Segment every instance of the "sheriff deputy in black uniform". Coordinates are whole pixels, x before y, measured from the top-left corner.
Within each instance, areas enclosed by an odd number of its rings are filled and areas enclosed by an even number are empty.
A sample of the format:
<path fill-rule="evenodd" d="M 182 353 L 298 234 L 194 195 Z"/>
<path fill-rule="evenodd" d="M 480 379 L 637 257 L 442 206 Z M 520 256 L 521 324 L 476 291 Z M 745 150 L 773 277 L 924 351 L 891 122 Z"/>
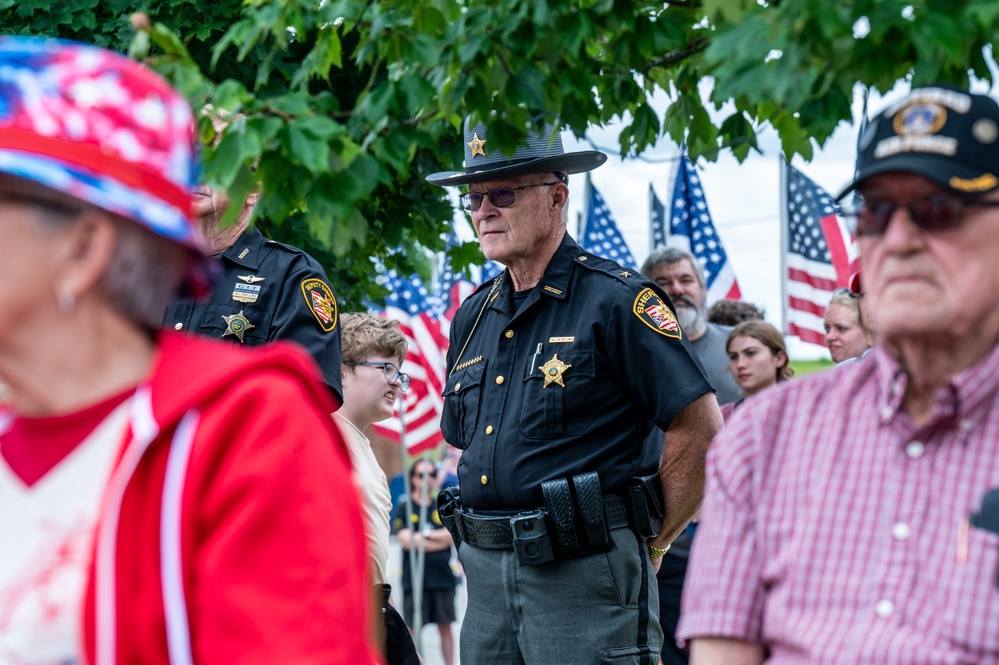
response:
<path fill-rule="evenodd" d="M 446 441 L 464 451 L 459 466 L 460 498 L 445 490 L 440 497 L 441 516 L 455 537 L 468 586 L 468 604 L 459 641 L 462 663 L 656 663 L 662 643 L 654 572 L 671 540 L 684 528 L 701 501 L 707 445 L 722 423 L 716 400 L 678 323 L 667 295 L 652 282 L 614 262 L 582 250 L 566 231 L 568 175 L 594 169 L 607 159 L 600 151 L 564 153 L 560 137 L 548 131 L 533 135 L 511 158 L 491 149 L 486 125 L 465 123 L 465 171 L 436 173 L 426 178 L 436 186 L 469 185 L 460 202 L 470 213 L 484 256 L 507 266 L 501 276 L 479 288 L 457 311 L 451 327 L 442 428 Z M 665 431 L 665 447 L 644 443 L 655 425 Z"/>
<path fill-rule="evenodd" d="M 336 295 L 321 265 L 303 250 L 265 238 L 256 228 L 248 228 L 259 194 L 255 192 L 248 197 L 234 224 L 223 228 L 219 222 L 231 202 L 224 194 L 202 185 L 196 193 L 193 208 L 212 253 L 221 260 L 221 274 L 209 298 L 197 300 L 180 299 L 167 307 L 165 326 L 253 347 L 281 339 L 297 343 L 310 353 L 320 368 L 324 381 L 332 391 L 338 403 L 342 403 L 341 372 L 341 346 Z"/>

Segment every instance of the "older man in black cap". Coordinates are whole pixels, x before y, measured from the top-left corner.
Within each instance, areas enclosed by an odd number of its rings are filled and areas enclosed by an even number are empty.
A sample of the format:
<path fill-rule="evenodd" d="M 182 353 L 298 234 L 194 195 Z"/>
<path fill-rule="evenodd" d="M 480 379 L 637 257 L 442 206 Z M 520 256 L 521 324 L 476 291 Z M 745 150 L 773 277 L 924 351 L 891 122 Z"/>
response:
<path fill-rule="evenodd" d="M 859 190 L 861 203 L 854 216 L 862 256 L 864 296 L 877 319 L 877 345 L 866 359 L 765 391 L 749 409 L 739 409 L 710 449 L 706 497 L 685 590 L 678 635 L 692 640 L 693 663 L 999 663 L 999 591 L 996 586 L 999 540 L 994 488 L 999 486 L 999 186 L 999 106 L 991 97 L 943 87 L 917 88 L 874 118 L 860 139 L 859 175 L 846 191 Z"/>
<path fill-rule="evenodd" d="M 459 468 L 461 499 L 442 496 L 441 516 L 453 531 L 468 583 L 469 600 L 460 638 L 462 663 L 655 663 L 662 643 L 654 571 L 669 544 L 698 507 L 702 491 L 704 450 L 722 422 L 711 388 L 697 364 L 667 296 L 655 284 L 616 263 L 585 251 L 566 233 L 568 175 L 591 170 L 607 160 L 601 152 L 564 153 L 561 140 L 550 128 L 535 134 L 509 158 L 491 147 L 486 124 L 465 125 L 465 171 L 432 174 L 426 180 L 440 186 L 469 185 L 459 199 L 471 216 L 484 256 L 506 266 L 506 270 L 467 299 L 452 322 L 442 429 L 449 443 L 464 450 Z M 648 433 L 656 426 L 665 431 L 665 447 L 645 444 Z"/>

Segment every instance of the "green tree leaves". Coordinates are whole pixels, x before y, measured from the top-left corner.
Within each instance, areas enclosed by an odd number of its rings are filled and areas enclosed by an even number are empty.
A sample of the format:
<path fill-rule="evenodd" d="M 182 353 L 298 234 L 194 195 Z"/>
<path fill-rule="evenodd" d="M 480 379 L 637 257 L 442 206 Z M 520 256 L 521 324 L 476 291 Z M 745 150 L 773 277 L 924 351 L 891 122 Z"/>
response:
<path fill-rule="evenodd" d="M 549 122 L 582 135 L 590 125 L 625 119 L 619 147 L 623 155 L 633 156 L 666 137 L 686 143 L 692 156 L 711 160 L 728 148 L 741 160 L 756 148 L 756 134 L 768 124 L 778 132 L 785 154 L 810 157 L 841 121 L 850 120 L 850 105 L 858 82 L 884 92 L 898 81 L 967 83 L 969 73 L 992 80 L 982 50 L 993 43 L 999 0 L 856 0 L 846 3 L 793 0 L 473 0 L 275 0 L 159 1 L 152 7 L 125 0 L 85 0 L 56 6 L 46 0 L 0 0 L 0 32 L 63 36 L 130 52 L 164 74 L 200 109 L 205 103 L 239 114 L 218 140 L 206 117 L 200 127 L 205 146 L 205 180 L 237 197 L 259 186 L 258 219 L 266 234 L 306 248 L 325 264 L 349 308 L 381 292 L 370 280 L 373 261 L 429 277 L 425 252 L 441 249 L 454 212 L 445 190 L 427 185 L 424 175 L 460 165 L 463 155 L 459 131 L 466 112 L 489 123 L 491 145 L 510 154 L 527 129 Z M 483 260 L 473 243 L 451 251 L 459 266 Z M 650 101 L 665 92 L 672 102 L 663 115 Z M 134 29 L 128 17 L 146 10 L 149 21 Z"/>

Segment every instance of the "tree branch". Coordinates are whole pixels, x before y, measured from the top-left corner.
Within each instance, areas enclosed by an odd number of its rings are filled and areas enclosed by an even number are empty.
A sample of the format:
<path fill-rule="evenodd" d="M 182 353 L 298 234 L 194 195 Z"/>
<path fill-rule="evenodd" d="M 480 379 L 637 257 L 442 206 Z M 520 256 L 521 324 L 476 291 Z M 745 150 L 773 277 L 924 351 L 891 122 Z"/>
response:
<path fill-rule="evenodd" d="M 670 51 L 657 58 L 652 59 L 645 67 L 644 72 L 646 73 L 653 68 L 658 67 L 668 67 L 676 64 L 697 53 L 704 51 L 708 45 L 708 38 L 705 36 L 701 36 L 694 39 L 689 42 L 686 49 Z"/>

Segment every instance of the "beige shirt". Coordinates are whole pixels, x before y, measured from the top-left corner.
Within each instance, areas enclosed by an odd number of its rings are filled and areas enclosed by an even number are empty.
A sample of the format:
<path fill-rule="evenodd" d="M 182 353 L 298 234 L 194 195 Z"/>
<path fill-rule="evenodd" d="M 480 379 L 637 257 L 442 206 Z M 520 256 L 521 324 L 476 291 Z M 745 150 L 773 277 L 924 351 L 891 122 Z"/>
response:
<path fill-rule="evenodd" d="M 338 413 L 333 414 L 340 426 L 346 440 L 349 454 L 354 470 L 355 482 L 362 493 L 367 532 L 368 551 L 372 564 L 372 572 L 375 584 L 387 584 L 386 572 L 390 531 L 390 523 L 392 504 L 386 476 L 376 460 L 368 438 L 352 423 Z"/>

